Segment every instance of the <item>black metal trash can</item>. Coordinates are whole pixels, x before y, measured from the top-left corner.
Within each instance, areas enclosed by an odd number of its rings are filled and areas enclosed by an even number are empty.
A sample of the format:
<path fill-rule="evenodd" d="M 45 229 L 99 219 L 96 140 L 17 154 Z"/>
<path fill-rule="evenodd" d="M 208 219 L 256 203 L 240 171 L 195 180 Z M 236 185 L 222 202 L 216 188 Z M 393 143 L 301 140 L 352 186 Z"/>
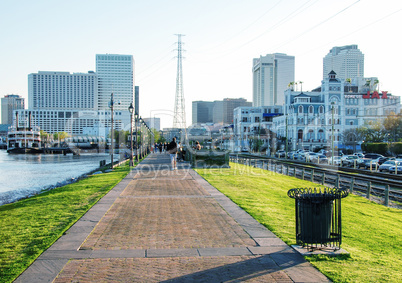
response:
<path fill-rule="evenodd" d="M 318 248 L 318 245 L 328 247 L 340 248 L 341 240 L 341 203 L 340 199 L 348 195 L 348 191 L 335 188 L 314 189 L 308 188 L 296 188 L 288 191 L 288 196 L 295 199 L 296 231 L 296 240 L 297 244 L 311 249 Z"/>

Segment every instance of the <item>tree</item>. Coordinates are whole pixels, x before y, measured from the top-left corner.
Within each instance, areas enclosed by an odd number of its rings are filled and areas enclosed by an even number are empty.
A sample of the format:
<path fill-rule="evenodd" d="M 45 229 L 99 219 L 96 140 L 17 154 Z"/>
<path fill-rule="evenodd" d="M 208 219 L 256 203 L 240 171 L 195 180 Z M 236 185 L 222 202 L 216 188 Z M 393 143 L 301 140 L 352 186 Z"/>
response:
<path fill-rule="evenodd" d="M 67 132 L 58 132 L 53 134 L 53 138 L 54 140 L 58 140 L 62 141 L 66 138 L 70 136 L 69 135 Z"/>
<path fill-rule="evenodd" d="M 379 80 L 377 79 L 375 79 L 373 85 L 373 89 L 376 90 L 376 87 L 378 91 L 379 89 Z"/>
<path fill-rule="evenodd" d="M 350 92 L 351 80 L 351 78 L 348 78 L 345 80 L 348 84 L 348 92 Z"/>
<path fill-rule="evenodd" d="M 364 136 L 363 132 L 365 132 L 358 129 L 360 128 L 351 128 L 353 129 L 348 129 L 343 132 L 341 136 L 342 142 L 346 145 L 352 146 L 353 147 L 353 151 L 356 151 L 356 147 L 363 139 L 364 141 Z"/>
<path fill-rule="evenodd" d="M 396 142 L 402 137 L 402 114 L 396 115 L 396 114 L 392 112 L 391 114 L 387 116 L 387 118 L 383 121 L 383 125 L 385 130 L 386 135 L 391 139 L 388 140 Z"/>

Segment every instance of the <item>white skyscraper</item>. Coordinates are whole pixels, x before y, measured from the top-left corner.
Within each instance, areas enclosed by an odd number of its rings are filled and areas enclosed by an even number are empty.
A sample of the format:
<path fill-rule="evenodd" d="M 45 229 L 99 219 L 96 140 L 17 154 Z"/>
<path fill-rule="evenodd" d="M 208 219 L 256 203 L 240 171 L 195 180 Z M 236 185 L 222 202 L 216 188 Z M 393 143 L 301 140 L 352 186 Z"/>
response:
<path fill-rule="evenodd" d="M 346 45 L 348 46 L 337 47 L 333 47 L 329 52 L 323 59 L 323 79 L 326 79 L 331 71 L 334 71 L 339 79 L 344 80 L 349 79 L 347 78 L 353 79 L 357 77 L 364 77 L 364 54 L 359 50 L 357 45 Z"/>
<path fill-rule="evenodd" d="M 41 109 L 64 110 L 68 109 L 81 110 L 97 110 L 97 76 L 92 70 L 87 73 L 72 73 L 66 72 L 38 71 L 38 73 L 32 73 L 28 75 L 28 108 L 32 110 Z"/>
<path fill-rule="evenodd" d="M 289 83 L 295 81 L 295 57 L 279 53 L 272 54 L 268 54 L 259 58 L 253 58 L 253 106 L 257 107 L 262 106 L 266 106 L 283 105 L 284 101 L 284 93 L 287 88 Z"/>
<path fill-rule="evenodd" d="M 133 103 L 134 83 L 134 61 L 132 55 L 104 54 L 96 54 L 96 71 L 98 78 L 98 110 L 104 110 L 109 109 L 109 102 L 111 97 L 111 93 L 113 93 L 115 102 L 119 101 L 121 104 L 115 103 L 114 106 L 114 110 L 127 110 L 130 104 Z"/>

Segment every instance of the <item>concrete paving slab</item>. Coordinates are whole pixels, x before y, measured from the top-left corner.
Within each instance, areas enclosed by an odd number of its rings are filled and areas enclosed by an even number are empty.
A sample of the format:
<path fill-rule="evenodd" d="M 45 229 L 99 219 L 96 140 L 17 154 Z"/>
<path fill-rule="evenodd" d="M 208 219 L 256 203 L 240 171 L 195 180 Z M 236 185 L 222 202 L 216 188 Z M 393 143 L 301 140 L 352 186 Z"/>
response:
<path fill-rule="evenodd" d="M 288 251 L 289 252 L 293 250 L 288 246 L 287 245 L 285 246 L 275 246 L 263 247 L 259 246 L 255 247 L 248 247 L 248 248 L 254 256 L 255 255 L 267 255 L 277 253 L 284 252 Z"/>
<path fill-rule="evenodd" d="M 91 251 L 89 258 L 95 259 L 96 258 L 142 258 L 146 257 L 146 250 L 137 249 L 135 250 L 95 250 Z"/>
<path fill-rule="evenodd" d="M 285 273 L 291 278 L 292 278 L 293 282 L 331 282 L 326 276 L 319 272 L 314 267 L 310 266 L 293 266 L 285 269 L 284 270 Z"/>
<path fill-rule="evenodd" d="M 45 260 L 37 259 L 28 269 L 17 278 L 14 282 L 19 283 L 23 283 L 27 282 L 34 283 L 44 283 L 53 282 L 54 279 L 58 274 L 63 267 L 68 263 L 69 259 L 49 260 Z"/>
<path fill-rule="evenodd" d="M 280 239 L 276 237 L 270 237 L 268 238 L 253 238 L 257 243 L 260 246 L 287 246 L 285 242 L 284 242 Z"/>
<path fill-rule="evenodd" d="M 157 258 L 164 257 L 195 257 L 199 256 L 198 250 L 196 249 L 150 249 L 146 250 L 146 257 L 150 258 L 155 257 L 159 257 Z"/>
<path fill-rule="evenodd" d="M 69 250 L 52 250 L 48 249 L 48 250 L 44 252 L 41 256 L 42 259 L 50 260 L 55 259 L 76 259 L 87 258 L 90 256 L 91 252 L 90 250 L 85 251 Z"/>
<path fill-rule="evenodd" d="M 293 248 L 302 255 L 304 256 L 319 255 L 319 254 L 323 255 L 332 256 L 347 255 L 350 253 L 345 250 L 341 248 L 334 249 L 336 248 L 332 247 L 321 247 L 317 249 L 312 250 L 312 251 L 306 247 L 305 247 L 298 245 L 292 245 L 292 249 Z"/>
<path fill-rule="evenodd" d="M 235 247 L 231 248 L 229 247 L 227 248 L 200 248 L 198 249 L 200 256 L 206 257 L 211 256 L 245 256 L 243 255 L 249 256 L 253 254 L 246 247 L 238 248 L 240 247 Z"/>

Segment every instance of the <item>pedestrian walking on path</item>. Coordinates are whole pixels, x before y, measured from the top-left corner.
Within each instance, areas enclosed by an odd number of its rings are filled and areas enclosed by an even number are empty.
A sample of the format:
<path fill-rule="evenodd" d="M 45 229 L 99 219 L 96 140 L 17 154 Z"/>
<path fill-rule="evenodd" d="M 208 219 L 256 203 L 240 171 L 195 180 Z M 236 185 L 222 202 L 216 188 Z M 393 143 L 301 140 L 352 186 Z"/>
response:
<path fill-rule="evenodd" d="M 177 146 L 176 139 L 174 136 L 172 140 L 167 146 L 167 151 L 169 152 L 172 165 L 172 170 L 177 170 L 176 161 L 177 163 Z"/>

